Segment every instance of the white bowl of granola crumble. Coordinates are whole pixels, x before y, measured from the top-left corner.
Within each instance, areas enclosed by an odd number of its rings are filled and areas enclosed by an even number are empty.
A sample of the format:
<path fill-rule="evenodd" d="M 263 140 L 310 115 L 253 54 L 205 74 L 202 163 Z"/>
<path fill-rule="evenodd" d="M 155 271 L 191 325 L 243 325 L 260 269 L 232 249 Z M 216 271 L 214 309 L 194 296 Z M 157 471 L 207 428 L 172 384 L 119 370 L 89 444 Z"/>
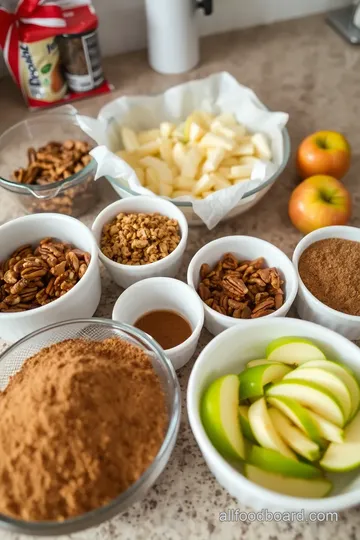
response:
<path fill-rule="evenodd" d="M 138 197 L 123 199 L 115 202 L 106 207 L 97 217 L 93 223 L 92 230 L 96 240 L 100 259 L 116 283 L 124 288 L 144 279 L 152 277 L 175 277 L 180 269 L 187 243 L 188 233 L 188 225 L 183 213 L 172 203 L 164 199 L 154 197 L 138 196 Z M 122 260 L 121 249 L 129 249 L 131 253 L 129 263 L 117 262 L 103 253 L 102 246 L 103 231 L 114 219 L 121 214 L 131 215 L 136 214 L 140 216 L 155 214 L 167 217 L 170 223 L 161 223 L 157 229 L 151 223 L 151 233 L 147 247 L 138 249 L 130 243 L 125 242 L 123 237 L 118 236 L 118 242 L 112 245 L 113 253 Z M 146 249 L 160 249 L 160 244 L 163 239 L 161 228 L 174 227 L 174 219 L 176 222 L 177 232 L 179 239 L 177 246 L 165 256 L 153 262 L 149 259 L 142 260 Z M 142 216 L 131 228 L 146 228 L 142 223 Z M 132 254 L 138 251 L 140 258 L 131 260 Z M 124 231 L 119 227 L 119 235 Z"/>
<path fill-rule="evenodd" d="M 194 256 L 189 265 L 187 275 L 187 283 L 197 291 L 201 281 L 200 276 L 200 270 L 203 264 L 208 264 L 212 270 L 225 254 L 231 253 L 240 261 L 253 261 L 259 258 L 264 258 L 263 267 L 276 269 L 282 281 L 283 301 L 282 306 L 266 315 L 266 318 L 275 317 L 284 317 L 288 312 L 295 299 L 298 288 L 298 278 L 294 266 L 285 253 L 271 243 L 258 238 L 247 236 L 229 236 L 214 240 L 201 248 Z M 205 326 L 211 334 L 216 335 L 230 327 L 237 325 L 251 325 L 254 319 L 248 318 L 236 318 L 217 311 L 205 303 L 203 298 L 205 313 Z"/>

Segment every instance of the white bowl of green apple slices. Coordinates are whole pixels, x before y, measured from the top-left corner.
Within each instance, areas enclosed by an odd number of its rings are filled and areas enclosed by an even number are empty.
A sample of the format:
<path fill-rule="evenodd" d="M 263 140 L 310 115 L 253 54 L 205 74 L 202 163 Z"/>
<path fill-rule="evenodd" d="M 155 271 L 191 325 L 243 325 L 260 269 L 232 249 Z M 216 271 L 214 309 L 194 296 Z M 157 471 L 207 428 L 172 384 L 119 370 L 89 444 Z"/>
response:
<path fill-rule="evenodd" d="M 353 343 L 333 331 L 307 321 L 289 318 L 257 319 L 247 328 L 233 327 L 220 334 L 210 342 L 197 359 L 190 377 L 187 395 L 188 414 L 192 430 L 208 466 L 221 485 L 241 503 L 259 510 L 266 508 L 270 510 L 316 512 L 339 511 L 360 503 L 360 349 Z"/>

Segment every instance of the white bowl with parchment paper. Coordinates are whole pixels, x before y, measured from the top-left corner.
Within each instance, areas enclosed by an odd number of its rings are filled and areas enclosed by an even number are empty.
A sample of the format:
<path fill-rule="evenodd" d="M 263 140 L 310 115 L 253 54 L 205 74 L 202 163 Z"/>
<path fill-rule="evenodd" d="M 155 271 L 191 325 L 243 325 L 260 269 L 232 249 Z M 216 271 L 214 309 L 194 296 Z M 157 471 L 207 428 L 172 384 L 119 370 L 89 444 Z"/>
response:
<path fill-rule="evenodd" d="M 205 79 L 193 81 L 171 88 L 162 94 L 154 96 L 124 96 L 109 103 L 102 108 L 97 120 L 79 116 L 79 122 L 88 135 L 95 139 L 100 146 L 94 149 L 91 154 L 98 161 L 97 178 L 105 176 L 122 198 L 145 194 L 157 197 L 150 191 L 141 185 L 134 170 L 114 153 L 122 149 L 121 128 L 125 126 L 137 131 L 158 128 L 161 122 L 181 123 L 196 110 L 204 111 L 217 115 L 225 112 L 233 114 L 236 120 L 251 133 L 260 132 L 266 136 L 271 146 L 272 162 L 265 162 L 252 179 L 216 192 L 212 196 L 202 200 L 187 196 L 178 197 L 170 200 L 183 211 L 190 224 L 197 225 L 205 223 L 211 229 L 223 219 L 239 215 L 253 207 L 267 192 L 285 168 L 290 154 L 290 143 L 288 133 L 285 127 L 288 117 L 287 113 L 269 111 L 260 101 L 252 90 L 239 84 L 229 73 L 217 73 Z"/>

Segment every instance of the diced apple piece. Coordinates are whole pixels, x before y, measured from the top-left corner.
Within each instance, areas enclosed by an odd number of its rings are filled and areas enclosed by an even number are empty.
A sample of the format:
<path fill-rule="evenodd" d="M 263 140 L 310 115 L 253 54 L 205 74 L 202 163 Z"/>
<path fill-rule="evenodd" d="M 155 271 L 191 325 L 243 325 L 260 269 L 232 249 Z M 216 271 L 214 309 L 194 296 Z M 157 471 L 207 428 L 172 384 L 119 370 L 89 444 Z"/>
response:
<path fill-rule="evenodd" d="M 211 175 L 207 174 L 205 174 L 197 181 L 193 189 L 193 193 L 195 196 L 200 194 L 205 191 L 211 190 L 215 185 L 215 180 Z"/>
<path fill-rule="evenodd" d="M 270 161 L 272 157 L 272 153 L 270 147 L 270 146 L 266 137 L 263 133 L 257 133 L 252 136 L 252 143 L 254 144 L 257 156 L 264 160 Z"/>
<path fill-rule="evenodd" d="M 159 150 L 161 159 L 166 162 L 169 166 L 173 166 L 173 145 L 171 140 L 169 139 L 162 139 L 160 143 Z"/>
<path fill-rule="evenodd" d="M 138 140 L 140 145 L 145 145 L 150 142 L 153 142 L 158 140 L 160 136 L 160 129 L 150 129 L 152 130 L 148 130 L 142 131 L 137 134 Z"/>
<path fill-rule="evenodd" d="M 169 197 L 169 198 L 171 197 L 173 192 L 173 188 L 171 184 L 161 183 L 160 182 L 159 189 L 159 194 L 160 196 Z"/>
<path fill-rule="evenodd" d="M 169 122 L 162 122 L 160 125 L 160 133 L 161 137 L 166 138 L 170 137 L 176 126 L 173 123 Z"/>
<path fill-rule="evenodd" d="M 140 146 L 137 150 L 138 155 L 141 156 L 146 156 L 158 154 L 160 150 L 160 141 L 158 140 L 156 141 L 150 141 Z"/>
<path fill-rule="evenodd" d="M 226 150 L 233 150 L 235 147 L 235 143 L 233 140 L 223 136 L 216 135 L 212 133 L 208 132 L 204 136 L 199 143 L 200 146 L 206 148 L 216 147 L 222 148 Z"/>
<path fill-rule="evenodd" d="M 155 157 L 151 156 L 146 156 L 139 161 L 143 166 L 148 167 L 156 171 L 156 173 L 158 176 L 160 183 L 164 183 L 172 185 L 173 181 L 172 171 L 166 163 L 159 159 Z"/>
<path fill-rule="evenodd" d="M 192 146 L 187 152 L 183 160 L 181 170 L 181 175 L 186 177 L 193 178 L 197 175 L 197 171 L 201 162 L 203 159 L 203 154 L 199 148 Z"/>
<path fill-rule="evenodd" d="M 323 478 L 313 478 L 309 479 L 289 477 L 275 473 L 271 473 L 260 468 L 249 464 L 245 464 L 244 471 L 246 478 L 259 485 L 271 491 L 273 491 L 294 497 L 307 498 L 321 498 L 328 495 L 332 488 L 330 480 Z"/>
<path fill-rule="evenodd" d="M 251 176 L 252 171 L 253 167 L 249 165 L 236 165 L 238 166 L 233 166 L 231 167 L 229 177 L 234 179 L 241 178 L 250 178 Z"/>
<path fill-rule="evenodd" d="M 232 151 L 234 155 L 239 156 L 247 156 L 245 155 L 251 156 L 254 154 L 254 150 L 255 150 L 254 146 L 252 142 L 243 142 L 245 143 L 240 143 L 235 146 Z"/>
<path fill-rule="evenodd" d="M 207 152 L 207 158 L 202 168 L 203 173 L 208 173 L 216 171 L 226 154 L 226 150 L 222 148 L 210 148 Z"/>
<path fill-rule="evenodd" d="M 135 132 L 131 129 L 126 127 L 122 127 L 121 130 L 121 134 L 122 140 L 124 147 L 127 151 L 133 151 L 138 149 L 140 145 L 137 137 Z"/>
<path fill-rule="evenodd" d="M 181 142 L 178 142 L 174 145 L 173 150 L 173 159 L 175 163 L 181 171 L 186 157 L 186 152 L 187 154 L 185 147 Z"/>
<path fill-rule="evenodd" d="M 214 189 L 217 190 L 225 189 L 232 186 L 231 182 L 228 179 L 217 173 L 211 173 L 210 176 L 214 178 Z"/>

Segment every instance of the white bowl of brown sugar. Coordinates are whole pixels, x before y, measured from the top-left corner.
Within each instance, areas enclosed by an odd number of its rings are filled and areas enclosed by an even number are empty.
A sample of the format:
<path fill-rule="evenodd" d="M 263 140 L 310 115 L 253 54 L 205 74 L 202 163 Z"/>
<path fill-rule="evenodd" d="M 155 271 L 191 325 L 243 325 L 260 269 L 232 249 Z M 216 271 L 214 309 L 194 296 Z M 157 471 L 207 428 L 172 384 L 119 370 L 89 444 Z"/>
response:
<path fill-rule="evenodd" d="M 327 327 L 352 340 L 360 339 L 360 229 L 347 226 L 331 226 L 316 230 L 304 237 L 297 246 L 293 255 L 293 262 L 299 277 L 299 286 L 296 306 L 300 317 Z"/>

